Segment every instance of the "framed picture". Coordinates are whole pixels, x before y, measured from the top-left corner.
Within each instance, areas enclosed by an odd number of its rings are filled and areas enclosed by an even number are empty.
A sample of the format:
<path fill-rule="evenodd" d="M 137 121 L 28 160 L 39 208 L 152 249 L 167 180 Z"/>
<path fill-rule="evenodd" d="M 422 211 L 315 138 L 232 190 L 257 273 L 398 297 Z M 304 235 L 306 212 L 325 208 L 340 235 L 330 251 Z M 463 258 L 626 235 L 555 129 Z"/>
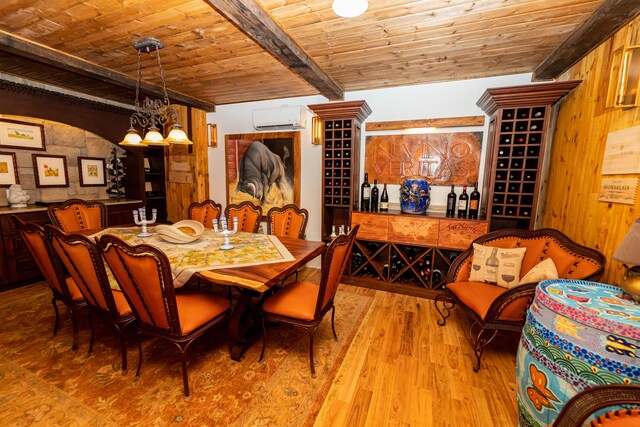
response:
<path fill-rule="evenodd" d="M 19 179 L 18 175 L 16 157 L 15 153 L 7 152 L 0 152 L 0 187 L 8 187 L 14 184 L 19 184 Z"/>
<path fill-rule="evenodd" d="M 44 125 L 5 119 L 0 119 L 0 147 L 4 147 L 17 149 L 36 150 L 45 151 L 45 140 Z"/>
<path fill-rule="evenodd" d="M 80 186 L 86 187 L 95 186 L 106 186 L 105 160 L 103 158 L 85 157 L 78 157 L 78 163 Z"/>
<path fill-rule="evenodd" d="M 271 207 L 280 207 L 291 203 L 299 205 L 300 199 L 300 132 L 277 132 L 275 133 L 240 134 L 225 135 L 227 203 L 240 203 L 244 201 L 250 201 L 256 205 L 261 205 L 264 216 Z"/>
<path fill-rule="evenodd" d="M 66 156 L 32 154 L 35 175 L 36 187 L 67 187 L 69 186 Z"/>

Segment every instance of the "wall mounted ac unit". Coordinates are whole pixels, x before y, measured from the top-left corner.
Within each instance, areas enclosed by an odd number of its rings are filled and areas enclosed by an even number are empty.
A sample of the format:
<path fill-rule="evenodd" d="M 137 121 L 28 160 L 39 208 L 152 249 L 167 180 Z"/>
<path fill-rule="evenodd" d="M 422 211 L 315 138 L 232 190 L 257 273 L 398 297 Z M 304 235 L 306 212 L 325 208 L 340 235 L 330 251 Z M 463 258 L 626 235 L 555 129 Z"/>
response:
<path fill-rule="evenodd" d="M 306 127 L 306 107 L 300 106 L 289 106 L 283 107 L 253 110 L 253 125 L 256 130 L 296 129 L 302 129 Z"/>

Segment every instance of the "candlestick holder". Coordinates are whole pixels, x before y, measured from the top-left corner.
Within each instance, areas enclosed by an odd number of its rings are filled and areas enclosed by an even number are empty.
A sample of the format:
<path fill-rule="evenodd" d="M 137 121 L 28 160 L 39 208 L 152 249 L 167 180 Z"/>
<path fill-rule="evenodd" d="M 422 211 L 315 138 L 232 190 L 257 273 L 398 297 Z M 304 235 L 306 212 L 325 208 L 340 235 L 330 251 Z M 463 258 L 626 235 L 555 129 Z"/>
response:
<path fill-rule="evenodd" d="M 147 225 L 155 223 L 157 216 L 157 209 L 153 208 L 152 211 L 152 218 L 147 220 L 146 213 L 146 208 L 142 207 L 135 210 L 133 210 L 133 215 L 135 224 L 142 226 L 141 232 L 136 236 L 142 238 L 152 236 L 152 233 L 148 232 Z"/>
<path fill-rule="evenodd" d="M 219 228 L 217 219 L 213 219 L 213 229 L 216 235 L 220 235 L 224 237 L 224 242 L 222 246 L 220 246 L 220 250 L 229 250 L 235 247 L 229 243 L 229 236 L 237 233 L 238 225 L 238 218 L 236 217 L 233 218 L 233 229 L 231 230 L 228 229 L 226 217 L 222 216 L 220 220 L 221 225 L 221 229 Z"/>

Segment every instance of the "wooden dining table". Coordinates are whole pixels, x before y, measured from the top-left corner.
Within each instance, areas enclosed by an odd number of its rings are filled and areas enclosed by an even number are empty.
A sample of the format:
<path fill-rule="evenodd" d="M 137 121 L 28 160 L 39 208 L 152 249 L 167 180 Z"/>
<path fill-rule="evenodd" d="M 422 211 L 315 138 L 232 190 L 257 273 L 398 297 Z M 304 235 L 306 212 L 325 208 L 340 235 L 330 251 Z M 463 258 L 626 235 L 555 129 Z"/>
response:
<path fill-rule="evenodd" d="M 326 244 L 322 242 L 280 237 L 280 241 L 296 259 L 294 261 L 241 267 L 226 268 L 196 272 L 199 277 L 217 284 L 234 286 L 240 291 L 240 296 L 231 314 L 228 333 L 228 341 L 232 359 L 238 361 L 242 359 L 246 351 L 255 341 L 259 335 L 259 315 L 257 306 L 264 295 L 269 293 L 270 289 L 281 282 L 313 259 L 323 254 L 326 248 Z"/>
<path fill-rule="evenodd" d="M 326 243 L 293 238 L 268 236 L 272 240 L 280 246 L 280 243 L 291 255 L 284 258 L 294 260 L 277 262 L 272 261 L 258 262 L 251 265 L 224 267 L 219 264 L 209 269 L 204 266 L 200 265 L 196 272 L 191 271 L 194 277 L 220 285 L 233 286 L 241 293 L 232 311 L 228 331 L 228 342 L 231 354 L 232 360 L 241 360 L 247 350 L 259 335 L 259 311 L 257 307 L 263 297 L 271 293 L 271 289 L 316 257 L 322 255 L 326 248 Z M 148 243 L 153 245 L 154 239 L 149 240 L 132 237 L 138 232 L 139 228 L 127 227 L 122 228 L 86 231 L 82 233 L 94 238 L 104 234 L 113 234 L 126 240 L 131 244 Z M 157 241 L 157 247 L 165 253 L 169 253 L 178 249 L 181 245 Z M 184 276 L 184 267 L 176 267 L 172 264 L 172 273 Z M 256 238 L 248 240 L 264 240 L 268 237 L 251 234 L 244 238 L 251 237 Z M 205 250 L 192 247 L 188 251 L 195 252 Z M 176 287 L 181 287 L 185 283 L 184 277 Z M 207 247 L 207 251 L 221 250 Z M 170 263 L 172 263 L 172 256 L 168 256 Z"/>

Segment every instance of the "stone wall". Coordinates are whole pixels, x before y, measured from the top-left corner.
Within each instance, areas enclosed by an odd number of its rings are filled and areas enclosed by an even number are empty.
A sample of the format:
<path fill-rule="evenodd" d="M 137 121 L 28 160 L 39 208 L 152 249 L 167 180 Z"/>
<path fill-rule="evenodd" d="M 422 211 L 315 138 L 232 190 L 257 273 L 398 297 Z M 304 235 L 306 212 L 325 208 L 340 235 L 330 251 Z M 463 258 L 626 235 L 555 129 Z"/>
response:
<path fill-rule="evenodd" d="M 101 187 L 80 187 L 79 177 L 78 157 L 98 157 L 106 159 L 112 155 L 112 149 L 117 146 L 102 138 L 90 132 L 61 123 L 33 118 L 0 114 L 0 119 L 3 118 L 44 125 L 46 154 L 59 155 L 65 155 L 67 163 L 69 182 L 69 186 L 60 188 L 36 188 L 33 164 L 32 154 L 45 154 L 45 151 L 38 151 L 15 149 L 0 146 L 0 151 L 15 152 L 19 176 L 20 185 L 30 196 L 29 205 L 38 201 L 47 202 L 56 202 L 66 200 L 70 198 L 95 199 L 104 199 L 108 198 L 106 191 L 111 184 L 107 175 L 107 186 Z M 0 193 L 0 206 L 7 206 L 6 193 L 3 187 Z M 118 147 L 118 156 L 124 156 L 125 151 Z"/>

